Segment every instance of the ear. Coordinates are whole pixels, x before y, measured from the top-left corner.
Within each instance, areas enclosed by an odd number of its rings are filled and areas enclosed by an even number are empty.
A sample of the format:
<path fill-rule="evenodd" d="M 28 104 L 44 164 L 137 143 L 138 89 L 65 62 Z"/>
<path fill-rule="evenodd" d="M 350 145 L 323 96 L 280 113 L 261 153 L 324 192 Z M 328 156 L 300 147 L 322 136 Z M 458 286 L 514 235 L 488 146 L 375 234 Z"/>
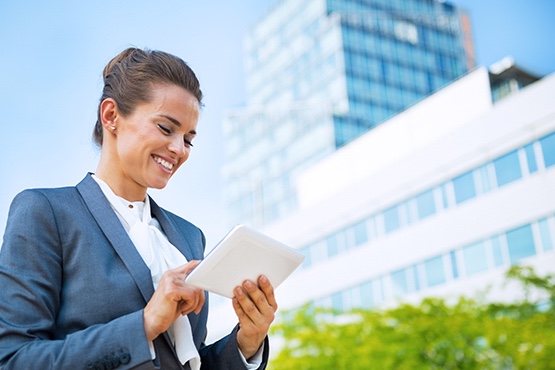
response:
<path fill-rule="evenodd" d="M 107 98 L 101 102 L 100 107 L 100 117 L 102 124 L 103 128 L 109 131 L 114 131 L 116 127 L 115 125 L 118 114 L 117 104 L 113 98 Z"/>

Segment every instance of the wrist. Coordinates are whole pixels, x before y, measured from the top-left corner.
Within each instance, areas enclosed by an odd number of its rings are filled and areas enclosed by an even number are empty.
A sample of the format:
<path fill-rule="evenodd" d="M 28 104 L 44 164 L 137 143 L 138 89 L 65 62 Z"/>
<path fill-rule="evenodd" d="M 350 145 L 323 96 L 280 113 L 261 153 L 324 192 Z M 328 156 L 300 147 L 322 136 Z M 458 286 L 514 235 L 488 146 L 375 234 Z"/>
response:
<path fill-rule="evenodd" d="M 146 337 L 147 341 L 151 342 L 152 341 L 158 337 L 162 331 L 157 330 L 155 324 L 153 324 L 156 320 L 153 319 L 146 310 L 143 310 L 143 324 Z"/>
<path fill-rule="evenodd" d="M 237 340 L 238 348 L 244 358 L 248 361 L 257 354 L 259 350 L 263 343 L 263 339 L 260 341 L 250 340 L 241 335 L 241 328 L 237 333 Z"/>

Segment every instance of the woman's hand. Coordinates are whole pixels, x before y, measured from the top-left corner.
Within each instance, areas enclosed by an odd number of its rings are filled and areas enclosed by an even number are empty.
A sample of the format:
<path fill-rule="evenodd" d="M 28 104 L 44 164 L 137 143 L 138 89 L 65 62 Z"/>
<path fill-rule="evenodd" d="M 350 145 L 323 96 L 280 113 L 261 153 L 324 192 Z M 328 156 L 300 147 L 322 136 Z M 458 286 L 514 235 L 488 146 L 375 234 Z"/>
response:
<path fill-rule="evenodd" d="M 266 277 L 260 276 L 258 280 L 258 284 L 248 280 L 244 282 L 242 286 L 235 289 L 235 296 L 233 299 L 233 306 L 239 320 L 239 329 L 237 335 L 237 341 L 241 352 L 246 359 L 248 359 L 255 355 L 267 335 L 269 328 L 275 317 L 275 313 L 278 307 L 275 299 L 273 286 Z"/>
<path fill-rule="evenodd" d="M 148 342 L 154 340 L 157 336 L 166 331 L 175 320 L 180 316 L 193 312 L 197 314 L 201 311 L 205 301 L 205 295 L 203 290 L 192 286 L 185 283 L 185 276 L 197 266 L 200 261 L 191 261 L 186 264 L 171 270 L 166 271 L 163 275 L 153 295 L 145 307 L 143 314 L 144 326 Z"/>

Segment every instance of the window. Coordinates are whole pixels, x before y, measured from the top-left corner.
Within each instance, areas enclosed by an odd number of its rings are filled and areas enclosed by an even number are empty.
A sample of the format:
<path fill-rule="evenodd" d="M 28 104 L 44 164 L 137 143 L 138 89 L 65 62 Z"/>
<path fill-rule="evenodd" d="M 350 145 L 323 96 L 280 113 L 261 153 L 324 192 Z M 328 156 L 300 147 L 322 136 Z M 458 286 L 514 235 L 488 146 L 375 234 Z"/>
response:
<path fill-rule="evenodd" d="M 542 242 L 543 248 L 544 251 L 548 251 L 553 250 L 553 242 L 549 228 L 549 224 L 547 219 L 543 219 L 538 222 L 540 233 L 540 237 Z"/>
<path fill-rule="evenodd" d="M 430 190 L 417 196 L 416 199 L 418 214 L 419 219 L 422 219 L 428 216 L 433 215 L 436 211 L 435 207 L 433 190 Z"/>
<path fill-rule="evenodd" d="M 367 232 L 366 223 L 367 222 L 363 221 L 355 225 L 354 226 L 355 246 L 365 243 L 368 241 L 368 237 Z"/>
<path fill-rule="evenodd" d="M 339 249 L 337 237 L 337 234 L 334 234 L 326 239 L 327 247 L 329 257 L 332 257 L 338 254 L 339 254 Z"/>
<path fill-rule="evenodd" d="M 534 152 L 533 144 L 529 144 L 524 147 L 524 151 L 525 150 L 529 173 L 533 173 L 537 171 L 537 165 Z"/>
<path fill-rule="evenodd" d="M 437 257 L 433 258 L 424 262 L 425 273 L 427 281 L 427 284 L 429 287 L 444 283 L 446 281 L 445 276 L 442 255 Z"/>
<path fill-rule="evenodd" d="M 453 184 L 455 195 L 455 199 L 457 204 L 461 203 L 476 196 L 476 192 L 475 187 L 472 170 L 469 172 L 464 174 L 454 179 L 453 180 Z"/>
<path fill-rule="evenodd" d="M 444 208 L 444 209 L 449 207 L 449 200 L 447 192 L 447 183 L 446 185 L 445 183 L 440 186 L 442 204 L 442 208 Z"/>
<path fill-rule="evenodd" d="M 419 274 L 417 266 L 413 266 L 412 269 L 411 268 L 413 274 L 414 288 L 415 291 L 419 291 L 421 289 L 420 285 L 420 281 Z"/>
<path fill-rule="evenodd" d="M 404 295 L 408 293 L 408 288 L 406 275 L 406 271 L 407 270 L 403 269 L 391 273 L 391 283 L 394 297 L 395 296 L 399 296 Z"/>
<path fill-rule="evenodd" d="M 486 253 L 485 247 L 483 242 L 479 242 L 468 246 L 463 248 L 463 254 L 466 272 L 468 276 L 470 276 L 483 271 L 488 268 Z"/>
<path fill-rule="evenodd" d="M 452 270 L 452 274 L 454 279 L 456 279 L 459 277 L 457 260 L 457 256 L 455 251 L 451 251 L 450 254 L 450 259 Z"/>
<path fill-rule="evenodd" d="M 502 186 L 509 183 L 521 178 L 522 176 L 517 150 L 510 153 L 499 158 L 494 161 L 494 166 L 496 174 L 498 186 Z"/>
<path fill-rule="evenodd" d="M 485 193 L 490 192 L 493 188 L 492 181 L 492 177 L 494 176 L 490 176 L 490 171 L 491 163 L 481 166 L 478 170 L 478 174 L 480 181 L 481 186 L 480 193 Z"/>
<path fill-rule="evenodd" d="M 510 260 L 512 265 L 513 264 L 524 258 L 535 255 L 535 250 L 533 238 L 532 230 L 530 225 L 526 225 L 507 232 L 506 234 L 508 246 Z"/>
<path fill-rule="evenodd" d="M 372 281 L 368 281 L 370 282 L 365 283 L 360 286 L 361 302 L 362 307 L 365 308 L 372 308 L 374 305 L 374 299 L 373 286 Z"/>
<path fill-rule="evenodd" d="M 383 212 L 384 218 L 385 228 L 385 232 L 388 233 L 393 231 L 399 228 L 400 227 L 398 211 L 398 208 L 399 207 L 395 206 L 388 209 Z"/>
<path fill-rule="evenodd" d="M 547 136 L 540 140 L 544 158 L 545 167 L 549 167 L 550 166 L 555 165 L 555 133 L 553 133 L 548 136 Z"/>
<path fill-rule="evenodd" d="M 503 253 L 502 255 L 500 236 L 496 236 L 491 239 L 492 252 L 495 266 L 497 267 L 503 265 Z"/>
<path fill-rule="evenodd" d="M 331 296 L 332 306 L 333 309 L 338 311 L 342 311 L 344 307 L 343 296 L 343 292 L 336 292 Z"/>

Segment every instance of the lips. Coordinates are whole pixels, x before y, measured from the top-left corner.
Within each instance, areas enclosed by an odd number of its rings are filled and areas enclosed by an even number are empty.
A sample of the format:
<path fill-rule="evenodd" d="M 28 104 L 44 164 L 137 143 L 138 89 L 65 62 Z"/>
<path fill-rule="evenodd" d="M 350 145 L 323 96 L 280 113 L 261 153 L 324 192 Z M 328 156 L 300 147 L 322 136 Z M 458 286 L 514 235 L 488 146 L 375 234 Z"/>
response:
<path fill-rule="evenodd" d="M 153 159 L 165 169 L 171 172 L 174 166 L 174 164 L 169 162 L 165 160 L 160 157 L 153 155 Z"/>

